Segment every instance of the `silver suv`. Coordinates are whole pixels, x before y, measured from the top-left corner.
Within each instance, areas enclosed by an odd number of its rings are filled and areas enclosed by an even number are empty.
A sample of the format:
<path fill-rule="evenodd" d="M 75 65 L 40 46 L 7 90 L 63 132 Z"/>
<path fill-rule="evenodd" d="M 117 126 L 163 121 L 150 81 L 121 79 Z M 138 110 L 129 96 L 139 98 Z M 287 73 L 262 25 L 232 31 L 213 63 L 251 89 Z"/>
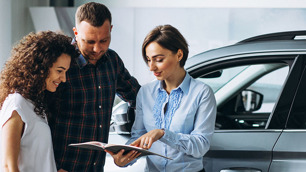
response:
<path fill-rule="evenodd" d="M 206 172 L 265 172 L 269 171 L 274 172 L 291 172 L 306 171 L 306 41 L 305 39 L 306 31 L 292 31 L 263 35 L 247 39 L 230 46 L 220 48 L 204 52 L 189 58 L 186 63 L 185 67 L 191 76 L 209 85 L 213 88 L 217 102 L 218 109 L 216 123 L 216 129 L 211 144 L 210 150 L 204 157 L 204 165 Z M 114 118 L 112 127 L 114 132 L 110 135 L 110 139 L 114 137 L 114 133 L 121 133 L 126 134 L 128 131 L 127 123 L 133 121 L 126 118 L 120 121 L 118 115 L 127 116 L 123 113 L 114 113 Z M 126 139 L 129 137 L 121 135 L 121 137 Z"/>

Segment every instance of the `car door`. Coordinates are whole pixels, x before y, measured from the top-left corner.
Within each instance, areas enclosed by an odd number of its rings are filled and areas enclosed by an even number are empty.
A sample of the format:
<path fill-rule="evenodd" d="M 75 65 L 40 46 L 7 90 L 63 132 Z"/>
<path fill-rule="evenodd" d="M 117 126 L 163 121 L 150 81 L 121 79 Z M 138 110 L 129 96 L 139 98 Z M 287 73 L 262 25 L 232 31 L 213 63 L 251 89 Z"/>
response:
<path fill-rule="evenodd" d="M 289 113 L 290 115 L 286 124 L 286 128 L 284 129 L 277 142 L 273 150 L 273 160 L 269 171 L 274 172 L 283 172 L 281 171 L 290 172 L 304 172 L 306 169 L 306 105 L 306 76 L 305 57 L 300 57 L 300 61 L 302 72 L 294 74 L 298 80 L 299 78 L 299 83 L 295 85 L 291 85 L 292 88 L 298 86 L 297 91 L 292 90 L 291 92 L 294 96 L 294 100 L 291 105 Z"/>
<path fill-rule="evenodd" d="M 210 150 L 204 157 L 204 166 L 206 171 L 213 172 L 220 172 L 239 171 L 243 172 L 268 171 L 272 158 L 272 150 L 284 127 L 285 121 L 280 121 L 277 127 L 268 128 L 272 119 L 274 108 L 279 105 L 278 100 L 282 91 L 286 88 L 286 81 L 291 80 L 292 74 L 291 65 L 296 58 L 291 56 L 271 57 L 261 57 L 257 56 L 255 62 L 253 58 L 242 58 L 238 60 L 232 58 L 233 64 L 226 61 L 218 60 L 218 63 L 214 64 L 211 61 L 209 68 L 215 71 L 222 71 L 222 73 L 228 69 L 240 67 L 244 68 L 228 79 L 219 79 L 224 82 L 217 87 L 214 78 L 205 79 L 205 73 L 201 74 L 195 71 L 191 72 L 197 79 L 210 85 L 214 89 L 218 107 L 218 112 L 216 122 L 216 130 L 213 136 Z M 237 98 L 245 89 L 254 89 L 257 81 L 266 76 L 287 66 L 288 70 L 281 75 L 284 75 L 283 80 L 277 89 L 273 92 L 269 91 L 263 94 L 264 97 L 272 96 L 268 94 L 272 94 L 277 98 L 271 99 L 270 106 L 267 110 L 257 112 L 253 111 L 249 112 L 237 112 Z M 258 90 L 270 90 L 269 84 L 265 84 Z M 271 82 L 276 78 L 268 78 Z M 214 71 L 204 71 L 211 74 Z M 288 96 L 285 102 L 290 101 Z M 201 66 L 205 68 L 206 65 Z"/>

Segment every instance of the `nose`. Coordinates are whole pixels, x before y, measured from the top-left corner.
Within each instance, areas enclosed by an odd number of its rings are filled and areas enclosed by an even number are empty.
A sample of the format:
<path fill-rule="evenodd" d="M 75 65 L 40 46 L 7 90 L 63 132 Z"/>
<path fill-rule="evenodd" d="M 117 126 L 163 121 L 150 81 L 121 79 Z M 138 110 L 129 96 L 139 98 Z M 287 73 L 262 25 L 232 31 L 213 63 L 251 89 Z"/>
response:
<path fill-rule="evenodd" d="M 93 51 L 97 53 L 101 52 L 102 50 L 102 45 L 100 43 L 96 43 L 93 48 Z"/>
<path fill-rule="evenodd" d="M 61 82 L 65 83 L 66 81 L 66 73 L 64 73 L 64 74 L 60 76 L 60 78 Z"/>
<path fill-rule="evenodd" d="M 152 62 L 148 62 L 149 67 L 150 71 L 154 71 L 156 68 L 156 67 L 155 63 L 151 61 Z"/>

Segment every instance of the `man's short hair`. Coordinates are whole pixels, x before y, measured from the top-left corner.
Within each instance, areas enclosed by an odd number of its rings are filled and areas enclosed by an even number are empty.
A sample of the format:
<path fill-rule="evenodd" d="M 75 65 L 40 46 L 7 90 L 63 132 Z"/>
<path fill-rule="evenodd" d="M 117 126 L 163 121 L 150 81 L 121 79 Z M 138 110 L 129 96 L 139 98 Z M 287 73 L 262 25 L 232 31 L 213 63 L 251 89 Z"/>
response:
<path fill-rule="evenodd" d="M 104 5 L 100 3 L 93 2 L 89 2 L 78 7 L 78 8 L 75 15 L 75 23 L 77 26 L 80 22 L 85 21 L 89 23 L 91 25 L 95 27 L 98 27 L 103 25 L 106 20 L 109 20 L 110 24 L 112 20 L 111 14 L 108 8 Z"/>

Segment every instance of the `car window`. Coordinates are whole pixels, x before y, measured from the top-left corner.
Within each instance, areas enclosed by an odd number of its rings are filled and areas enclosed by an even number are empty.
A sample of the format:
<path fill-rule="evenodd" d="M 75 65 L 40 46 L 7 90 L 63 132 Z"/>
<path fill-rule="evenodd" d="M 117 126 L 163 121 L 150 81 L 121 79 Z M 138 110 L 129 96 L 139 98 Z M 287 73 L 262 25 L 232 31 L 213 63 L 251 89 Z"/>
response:
<path fill-rule="evenodd" d="M 225 69 L 222 70 L 222 75 L 220 77 L 214 78 L 198 78 L 198 80 L 207 84 L 211 87 L 214 92 L 218 91 L 223 86 L 237 75 L 242 72 L 242 71 L 248 67 L 249 66 L 238 66 L 240 67 L 236 67 Z"/>
<path fill-rule="evenodd" d="M 256 64 L 254 65 L 247 65 L 222 69 L 218 69 L 223 72 L 220 77 L 212 78 L 196 78 L 199 80 L 211 86 L 214 91 L 217 102 L 218 108 L 216 123 L 216 129 L 264 129 L 275 104 L 277 101 L 289 71 L 289 67 L 284 64 Z M 257 95 L 257 101 L 253 104 L 255 106 L 249 109 L 245 106 L 246 91 L 249 96 L 251 92 L 255 97 L 251 97 L 250 102 L 253 102 Z"/>
<path fill-rule="evenodd" d="M 259 79 L 246 89 L 248 89 L 253 90 L 263 94 L 263 102 L 260 109 L 253 112 L 256 113 L 271 113 L 279 95 L 286 78 L 289 71 L 289 67 L 287 66 L 282 68 L 281 68 L 271 72 L 265 75 Z"/>

